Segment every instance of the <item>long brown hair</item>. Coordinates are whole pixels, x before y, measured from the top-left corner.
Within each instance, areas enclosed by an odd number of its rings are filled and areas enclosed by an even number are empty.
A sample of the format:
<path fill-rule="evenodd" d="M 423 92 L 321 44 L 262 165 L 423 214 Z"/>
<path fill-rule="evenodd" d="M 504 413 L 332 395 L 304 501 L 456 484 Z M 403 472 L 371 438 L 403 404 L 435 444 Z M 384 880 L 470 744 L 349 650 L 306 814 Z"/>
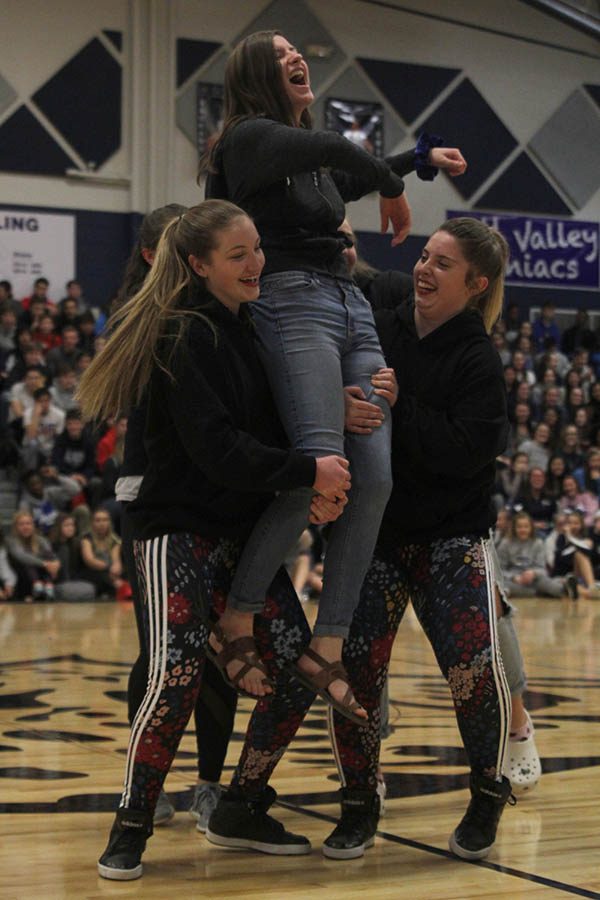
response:
<path fill-rule="evenodd" d="M 479 276 L 484 276 L 489 280 L 486 289 L 469 300 L 467 307 L 478 310 L 482 317 L 488 335 L 501 315 L 504 293 L 504 274 L 509 255 L 509 247 L 502 234 L 479 220 L 468 217 L 458 217 L 445 221 L 438 230 L 446 232 L 453 236 L 459 244 L 461 251 L 471 270 L 468 277 L 472 280 Z"/>
<path fill-rule="evenodd" d="M 84 418 L 101 420 L 125 412 L 138 403 L 156 365 L 171 377 L 170 360 L 192 316 L 201 318 L 216 332 L 202 302 L 203 280 L 192 271 L 189 262 L 190 254 L 204 261 L 218 245 L 220 232 L 229 227 L 235 219 L 247 214 L 226 200 L 207 200 L 169 221 L 158 244 L 155 260 L 139 291 L 114 313 L 108 323 L 110 336 L 106 344 L 89 365 L 80 381 L 77 396 Z M 167 357 L 159 345 L 167 334 L 172 337 Z"/>
<path fill-rule="evenodd" d="M 139 229 L 138 237 L 127 262 L 121 286 L 115 299 L 111 311 L 113 312 L 135 294 L 141 287 L 150 268 L 149 263 L 142 257 L 142 250 L 146 249 L 155 251 L 165 226 L 174 218 L 186 212 L 187 207 L 173 203 L 156 209 L 144 216 Z"/>
<path fill-rule="evenodd" d="M 283 86 L 282 71 L 273 46 L 274 36 L 283 36 L 279 30 L 265 30 L 252 33 L 241 40 L 233 50 L 228 59 L 224 79 L 223 125 L 219 138 L 210 151 L 200 162 L 200 174 L 206 169 L 218 171 L 216 160 L 222 140 L 230 128 L 245 118 L 263 116 L 290 126 L 296 126 L 292 106 Z M 312 118 L 308 110 L 303 110 L 300 121 L 301 126 L 307 128 L 312 127 Z"/>

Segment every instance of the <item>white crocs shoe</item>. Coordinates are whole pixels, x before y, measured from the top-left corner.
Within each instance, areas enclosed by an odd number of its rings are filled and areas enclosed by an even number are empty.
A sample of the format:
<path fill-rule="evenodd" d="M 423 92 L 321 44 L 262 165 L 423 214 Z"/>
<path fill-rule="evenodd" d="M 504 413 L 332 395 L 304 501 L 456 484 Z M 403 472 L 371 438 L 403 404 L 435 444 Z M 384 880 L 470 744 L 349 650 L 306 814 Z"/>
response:
<path fill-rule="evenodd" d="M 504 764 L 504 770 L 510 781 L 514 793 L 522 793 L 532 790 L 538 782 L 542 773 L 541 763 L 535 742 L 534 729 L 529 713 L 526 714 L 531 732 L 527 738 L 520 740 L 509 739 Z"/>

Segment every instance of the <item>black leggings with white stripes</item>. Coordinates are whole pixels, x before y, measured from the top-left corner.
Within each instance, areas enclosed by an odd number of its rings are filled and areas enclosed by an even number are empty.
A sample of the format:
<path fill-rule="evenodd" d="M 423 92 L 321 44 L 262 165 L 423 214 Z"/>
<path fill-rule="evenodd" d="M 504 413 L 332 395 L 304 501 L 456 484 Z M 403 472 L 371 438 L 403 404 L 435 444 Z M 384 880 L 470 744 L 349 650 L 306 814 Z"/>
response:
<path fill-rule="evenodd" d="M 224 539 L 207 539 L 194 535 L 182 533 L 135 543 L 137 569 L 149 648 L 149 677 L 146 693 L 133 720 L 127 756 L 122 807 L 153 812 L 159 793 L 196 702 L 202 678 L 210 612 L 221 615 L 241 551 L 241 542 Z M 297 659 L 310 639 L 310 631 L 296 594 L 285 570 L 281 568 L 269 588 L 263 612 L 255 617 L 254 633 L 258 651 L 274 684 L 274 692 L 258 701 L 250 720 L 241 756 L 231 784 L 249 796 L 260 795 L 289 742 L 293 737 L 314 697 L 296 681 L 290 681 L 285 671 L 287 664 Z"/>

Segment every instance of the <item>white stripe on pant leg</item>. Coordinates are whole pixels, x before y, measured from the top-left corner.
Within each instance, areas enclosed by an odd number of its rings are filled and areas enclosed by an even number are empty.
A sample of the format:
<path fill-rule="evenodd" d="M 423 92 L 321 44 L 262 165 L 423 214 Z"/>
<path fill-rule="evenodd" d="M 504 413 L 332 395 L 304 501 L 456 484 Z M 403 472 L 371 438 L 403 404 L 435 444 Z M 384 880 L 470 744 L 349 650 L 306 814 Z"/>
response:
<path fill-rule="evenodd" d="M 501 780 L 504 759 L 508 741 L 512 706 L 510 693 L 499 651 L 495 597 L 495 585 L 494 566 L 485 538 L 481 542 L 485 562 L 491 642 L 491 660 L 493 673 L 499 700 L 500 734 L 496 767 L 496 779 Z"/>
<path fill-rule="evenodd" d="M 147 598 L 150 625 L 149 670 L 148 683 L 145 696 L 133 722 L 127 754 L 125 782 L 121 806 L 125 806 L 130 802 L 135 757 L 141 736 L 148 722 L 152 718 L 162 691 L 167 662 L 168 616 L 168 596 L 166 562 L 168 536 L 164 536 L 145 542 L 145 567 Z"/>

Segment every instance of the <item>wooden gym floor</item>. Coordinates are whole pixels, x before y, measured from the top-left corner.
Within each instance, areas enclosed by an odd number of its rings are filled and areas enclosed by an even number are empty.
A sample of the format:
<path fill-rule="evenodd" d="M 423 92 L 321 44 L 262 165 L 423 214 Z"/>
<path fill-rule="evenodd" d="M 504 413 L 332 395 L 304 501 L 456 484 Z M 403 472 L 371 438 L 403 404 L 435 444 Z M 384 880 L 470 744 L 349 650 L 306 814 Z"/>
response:
<path fill-rule="evenodd" d="M 486 862 L 465 863 L 449 855 L 446 840 L 467 806 L 466 767 L 446 687 L 413 614 L 408 614 L 396 642 L 390 684 L 394 733 L 384 744 L 382 756 L 390 797 L 375 845 L 362 859 L 344 862 L 323 859 L 319 847 L 336 818 L 334 766 L 328 744 L 322 707 L 316 704 L 272 779 L 283 804 L 274 811 L 291 829 L 308 835 L 314 847 L 311 857 L 275 857 L 217 849 L 207 843 L 186 811 L 195 777 L 193 733 L 187 732 L 165 787 L 180 811 L 171 824 L 156 830 L 144 857 L 144 876 L 139 882 L 106 882 L 96 875 L 96 859 L 103 848 L 119 797 L 128 733 L 124 700 L 129 666 L 137 651 L 132 607 L 109 604 L 0 605 L 0 899 L 13 900 L 81 898 L 266 898 L 270 900 L 321 898 L 419 900 L 482 898 L 557 898 L 570 896 L 600 898 L 600 601 L 520 601 L 518 627 L 529 676 L 528 706 L 533 715 L 545 775 L 536 789 L 505 811 L 495 848 Z M 243 700 L 227 762 L 231 767 L 238 756 L 250 701 Z"/>

